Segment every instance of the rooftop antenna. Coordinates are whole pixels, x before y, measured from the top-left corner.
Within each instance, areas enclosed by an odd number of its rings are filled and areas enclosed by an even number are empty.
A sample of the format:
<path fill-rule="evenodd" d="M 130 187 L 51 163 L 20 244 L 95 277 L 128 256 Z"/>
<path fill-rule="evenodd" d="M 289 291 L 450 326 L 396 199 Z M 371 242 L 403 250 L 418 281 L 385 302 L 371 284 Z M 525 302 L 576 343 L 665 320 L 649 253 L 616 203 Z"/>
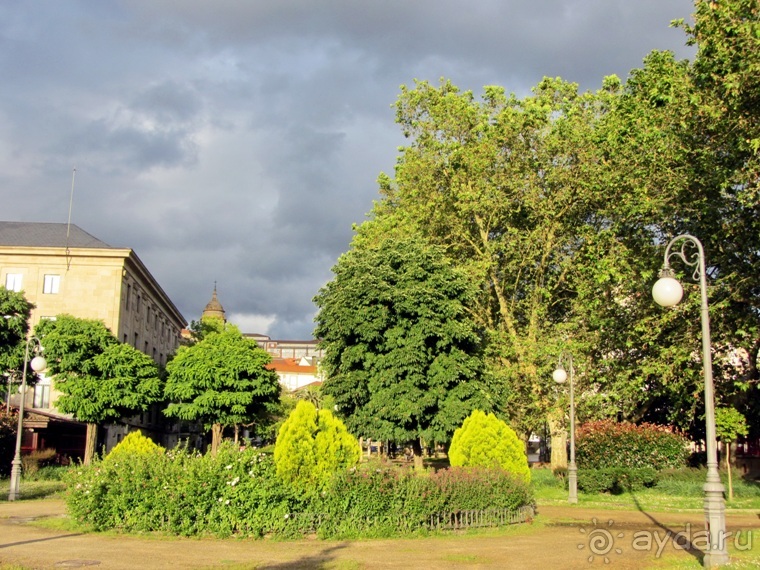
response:
<path fill-rule="evenodd" d="M 67 229 L 66 238 L 66 247 L 65 251 L 67 270 L 68 271 L 70 267 L 71 261 L 69 245 L 69 241 L 73 201 L 75 182 L 76 168 L 73 168 L 72 175 L 70 198 L 68 217 Z"/>

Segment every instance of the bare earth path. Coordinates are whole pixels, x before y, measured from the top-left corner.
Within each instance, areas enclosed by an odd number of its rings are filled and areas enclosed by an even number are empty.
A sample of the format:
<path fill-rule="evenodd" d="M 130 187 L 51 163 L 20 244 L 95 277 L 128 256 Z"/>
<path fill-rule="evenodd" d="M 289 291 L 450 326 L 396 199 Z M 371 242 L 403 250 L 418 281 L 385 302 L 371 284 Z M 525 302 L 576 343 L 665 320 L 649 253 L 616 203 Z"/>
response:
<path fill-rule="evenodd" d="M 128 536 L 61 531 L 29 524 L 35 519 L 65 516 L 64 503 L 58 500 L 0 502 L 0 562 L 34 569 L 90 567 L 100 569 L 214 569 L 219 568 L 273 570 L 308 569 L 343 570 L 376 569 L 507 569 L 540 568 L 546 570 L 600 568 L 640 569 L 656 565 L 658 553 L 698 561 L 700 552 L 681 549 L 691 541 L 699 548 L 699 533 L 704 527 L 702 513 L 644 513 L 637 511 L 614 511 L 565 506 L 541 506 L 535 524 L 477 535 L 448 535 L 444 537 L 387 540 L 341 541 L 302 540 L 296 541 L 192 539 L 150 536 Z M 744 511 L 727 515 L 728 531 L 743 530 L 736 544 L 745 550 L 750 547 L 748 531 L 752 533 L 751 550 L 760 554 L 760 513 Z"/>

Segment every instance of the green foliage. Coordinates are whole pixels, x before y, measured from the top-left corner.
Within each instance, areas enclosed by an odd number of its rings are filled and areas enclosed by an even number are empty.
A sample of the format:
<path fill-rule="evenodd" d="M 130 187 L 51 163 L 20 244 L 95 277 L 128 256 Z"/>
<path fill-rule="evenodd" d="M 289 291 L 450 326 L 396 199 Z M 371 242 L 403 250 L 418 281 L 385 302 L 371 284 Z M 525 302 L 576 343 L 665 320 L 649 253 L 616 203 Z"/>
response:
<path fill-rule="evenodd" d="M 23 294 L 7 290 L 4 286 L 0 286 L 0 374 L 12 371 L 20 371 L 23 366 L 25 343 L 29 327 L 28 323 L 31 311 L 35 307 L 27 301 Z"/>
<path fill-rule="evenodd" d="M 315 336 L 321 340 L 325 355 L 322 365 L 327 378 L 323 385 L 323 393 L 333 398 L 352 433 L 379 440 L 401 442 L 446 441 L 474 407 L 491 408 L 490 392 L 482 372 L 479 337 L 466 309 L 474 293 L 464 274 L 452 268 L 441 247 L 432 247 L 417 237 L 379 237 L 357 236 L 351 251 L 341 256 L 333 270 L 335 277 L 314 297 L 318 308 Z"/>
<path fill-rule="evenodd" d="M 122 456 L 132 454 L 143 454 L 164 453 L 164 448 L 160 446 L 144 435 L 139 431 L 134 431 L 130 433 L 109 452 L 104 459 L 104 462 L 118 460 L 122 458 Z"/>
<path fill-rule="evenodd" d="M 45 449 L 38 449 L 21 456 L 22 466 L 22 470 L 24 477 L 35 477 L 41 468 L 46 466 L 56 459 L 57 454 L 55 449 L 49 448 Z"/>
<path fill-rule="evenodd" d="M 455 469 L 420 475 L 412 471 L 374 464 L 336 472 L 322 493 L 300 493 L 279 477 L 272 457 L 249 448 L 241 451 L 230 444 L 223 444 L 216 455 L 199 455 L 181 449 L 158 453 L 125 454 L 113 461 L 96 462 L 90 466 L 79 466 L 66 471 L 67 492 L 65 497 L 70 515 L 77 521 L 96 530 L 112 529 L 129 532 L 159 531 L 189 536 L 297 537 L 315 531 L 322 537 L 392 536 L 423 531 L 431 516 L 469 509 L 515 509 L 533 503 L 529 486 L 503 471 L 477 468 Z"/>
<path fill-rule="evenodd" d="M 253 422 L 278 400 L 280 387 L 276 373 L 265 368 L 272 358 L 252 340 L 243 337 L 238 329 L 228 325 L 223 332 L 210 334 L 194 345 L 180 347 L 175 357 L 167 365 L 168 378 L 165 387 L 164 396 L 171 402 L 165 411 L 165 415 L 188 421 L 202 421 L 208 430 L 214 423 L 226 426 Z"/>
<path fill-rule="evenodd" d="M 363 464 L 359 468 L 339 472 L 327 490 L 319 496 L 316 511 L 325 514 L 318 534 L 324 538 L 391 537 L 425 529 L 431 517 L 468 510 L 505 509 L 514 511 L 532 503 L 532 494 L 529 486 L 523 481 L 500 469 L 482 468 L 454 468 L 441 470 L 429 475 L 420 475 L 416 471 L 399 469 L 375 464 Z"/>
<path fill-rule="evenodd" d="M 748 433 L 748 428 L 745 417 L 734 408 L 715 408 L 715 420 L 716 436 L 718 440 L 724 443 L 729 444 L 733 443 L 740 436 L 746 436 Z"/>
<path fill-rule="evenodd" d="M 515 432 L 504 422 L 491 413 L 487 414 L 479 410 L 474 410 L 470 416 L 465 419 L 461 427 L 455 431 L 448 453 L 451 465 L 460 466 L 499 467 L 508 472 L 513 474 L 528 483 L 531 475 L 526 456 L 524 444 L 520 441 Z"/>
<path fill-rule="evenodd" d="M 576 460 L 579 468 L 589 470 L 652 468 L 656 471 L 664 469 L 684 467 L 688 456 L 688 442 L 683 436 L 666 427 L 649 424 L 638 425 L 625 422 L 618 423 L 609 420 L 586 423 L 576 430 Z"/>
<path fill-rule="evenodd" d="M 707 477 L 707 468 L 683 468 L 660 471 L 656 490 L 675 496 L 704 497 L 704 487 Z M 760 482 L 741 476 L 743 475 L 739 470 L 733 469 L 734 495 L 738 498 L 760 498 Z M 726 471 L 721 471 L 720 476 L 723 483 L 727 484 L 728 475 Z"/>
<path fill-rule="evenodd" d="M 18 421 L 18 415 L 15 411 L 11 412 L 2 411 L 0 414 L 0 476 L 6 476 L 10 475 L 11 463 L 15 453 L 15 445 Z"/>
<path fill-rule="evenodd" d="M 609 492 L 616 494 L 627 492 L 638 491 L 647 487 L 652 487 L 656 485 L 658 480 L 658 471 L 651 467 L 641 467 L 637 468 L 627 467 L 609 467 L 597 469 L 578 469 L 578 489 L 584 493 L 593 494 L 604 492 Z"/>
<path fill-rule="evenodd" d="M 42 340 L 48 365 L 47 373 L 53 375 L 55 387 L 61 394 L 55 403 L 56 408 L 65 413 L 72 413 L 80 422 L 96 423 L 118 419 L 146 409 L 161 398 L 161 382 L 157 365 L 150 357 L 127 344 L 119 343 L 101 321 L 76 318 L 68 315 L 60 315 L 54 320 L 43 321 L 36 327 L 36 333 Z"/>
<path fill-rule="evenodd" d="M 299 490 L 322 489 L 329 481 L 335 472 L 356 465 L 360 459 L 361 451 L 358 441 L 347 430 L 343 423 L 328 410 L 318 410 L 309 402 L 301 400 L 280 428 L 275 445 L 274 458 L 278 475 Z"/>

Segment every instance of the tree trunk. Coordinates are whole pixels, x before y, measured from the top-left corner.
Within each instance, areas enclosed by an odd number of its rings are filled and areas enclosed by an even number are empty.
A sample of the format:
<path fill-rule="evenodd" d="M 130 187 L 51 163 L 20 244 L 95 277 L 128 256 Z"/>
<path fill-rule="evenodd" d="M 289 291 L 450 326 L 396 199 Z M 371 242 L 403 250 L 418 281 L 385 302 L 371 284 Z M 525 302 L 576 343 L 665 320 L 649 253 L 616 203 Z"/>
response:
<path fill-rule="evenodd" d="M 212 426 L 212 435 L 211 452 L 212 456 L 216 454 L 218 450 L 222 440 L 222 425 L 218 423 L 214 423 Z"/>
<path fill-rule="evenodd" d="M 237 447 L 239 440 L 239 435 L 240 429 L 238 424 L 235 424 L 234 429 L 234 442 Z"/>
<path fill-rule="evenodd" d="M 550 464 L 552 471 L 559 469 L 567 469 L 568 465 L 567 442 L 567 433 L 563 424 L 555 418 L 550 416 L 548 420 L 549 431 L 551 439 L 551 459 Z"/>
<path fill-rule="evenodd" d="M 84 465 L 90 465 L 94 456 L 97 442 L 97 424 L 93 423 L 87 423 L 86 434 L 84 456 Z"/>
<path fill-rule="evenodd" d="M 424 468 L 423 458 L 422 451 L 422 447 L 421 443 L 419 439 L 412 441 L 412 446 L 414 462 L 414 469 L 421 472 Z"/>
<path fill-rule="evenodd" d="M 732 477 L 730 457 L 730 451 L 731 443 L 724 443 L 725 451 L 725 457 L 728 479 L 728 500 L 733 502 L 733 496 Z"/>

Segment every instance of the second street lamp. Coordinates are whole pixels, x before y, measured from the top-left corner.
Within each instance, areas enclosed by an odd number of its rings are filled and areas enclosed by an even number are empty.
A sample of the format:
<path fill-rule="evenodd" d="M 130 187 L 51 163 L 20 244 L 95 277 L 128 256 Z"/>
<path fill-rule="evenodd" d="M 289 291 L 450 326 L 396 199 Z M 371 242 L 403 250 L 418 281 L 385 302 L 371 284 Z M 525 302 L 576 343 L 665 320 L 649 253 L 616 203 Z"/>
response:
<path fill-rule="evenodd" d="M 672 239 L 666 247 L 663 267 L 660 273 L 660 278 L 653 287 L 652 294 L 655 301 L 662 306 L 669 307 L 677 304 L 683 296 L 683 288 L 675 278 L 669 262 L 671 256 L 678 256 L 686 265 L 694 268 L 693 278 L 699 281 L 701 297 L 701 317 L 705 403 L 707 466 L 706 482 L 703 488 L 705 496 L 704 505 L 709 542 L 703 561 L 704 567 L 709 568 L 730 562 L 725 542 L 726 534 L 724 491 L 718 472 L 713 380 L 712 369 L 710 326 L 708 305 L 705 257 L 702 244 L 697 238 L 685 233 Z M 679 251 L 671 251 L 671 247 L 677 242 L 683 242 Z M 687 251 L 687 245 L 697 250 Z"/>
<path fill-rule="evenodd" d="M 574 371 L 572 355 L 568 352 L 563 352 L 560 356 L 558 366 L 553 372 L 552 377 L 557 384 L 563 384 L 568 378 L 567 372 L 563 366 L 563 358 L 567 361 L 569 370 L 570 417 L 570 456 L 568 466 L 568 482 L 569 490 L 568 503 L 578 503 L 577 488 L 577 468 L 575 460 L 575 420 L 574 397 Z"/>
<path fill-rule="evenodd" d="M 47 364 L 45 359 L 41 356 L 35 356 L 29 364 L 29 351 L 30 343 L 35 342 L 35 351 L 42 351 L 40 340 L 33 336 L 28 338 L 26 344 L 21 387 L 21 395 L 19 407 L 15 452 L 12 464 L 9 495 L 7 500 L 14 501 L 19 497 L 19 490 L 22 464 L 21 457 L 21 450 L 23 431 L 23 420 L 27 386 L 26 379 L 28 366 L 31 365 L 32 370 L 36 372 L 41 372 L 45 370 Z"/>

